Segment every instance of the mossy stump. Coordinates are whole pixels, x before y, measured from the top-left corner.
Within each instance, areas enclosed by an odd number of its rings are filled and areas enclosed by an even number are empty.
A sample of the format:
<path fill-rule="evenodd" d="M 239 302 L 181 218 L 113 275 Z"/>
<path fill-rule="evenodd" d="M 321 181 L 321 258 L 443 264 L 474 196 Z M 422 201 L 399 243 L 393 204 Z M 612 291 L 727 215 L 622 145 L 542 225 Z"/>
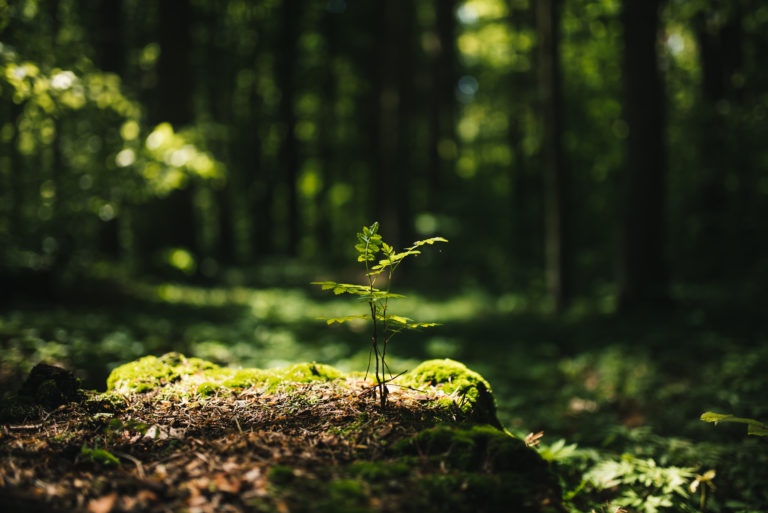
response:
<path fill-rule="evenodd" d="M 231 369 L 176 353 L 148 356 L 113 369 L 105 393 L 86 392 L 84 401 L 57 409 L 37 431 L 10 432 L 20 442 L 5 446 L 26 447 L 21 438 L 26 436 L 67 457 L 40 457 L 39 451 L 15 451 L 16 465 L 29 467 L 29 478 L 0 474 L 0 478 L 15 486 L 13 497 L 37 497 L 46 504 L 57 504 L 62 511 L 97 509 L 109 501 L 114 512 L 131 506 L 146 511 L 190 510 L 208 504 L 234 511 L 391 512 L 563 512 L 559 488 L 547 464 L 536 451 L 500 427 L 490 386 L 480 375 L 454 360 L 429 360 L 391 383 L 389 405 L 383 411 L 373 397 L 373 381 L 358 374 L 346 374 L 324 364 L 307 363 L 276 369 Z M 58 483 L 42 491 L 36 488 L 41 481 Z M 46 461 L 57 461 L 56 471 L 46 466 Z M 85 475 L 103 476 L 92 483 Z M 47 497 L 47 490 L 55 490 L 55 496 Z"/>

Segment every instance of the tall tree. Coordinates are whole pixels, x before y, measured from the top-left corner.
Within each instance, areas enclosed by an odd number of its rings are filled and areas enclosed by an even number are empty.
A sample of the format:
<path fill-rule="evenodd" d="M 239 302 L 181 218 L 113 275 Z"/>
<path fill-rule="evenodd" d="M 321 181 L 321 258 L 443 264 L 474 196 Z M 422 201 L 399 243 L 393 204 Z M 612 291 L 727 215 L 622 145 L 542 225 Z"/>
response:
<path fill-rule="evenodd" d="M 398 245 L 402 244 L 405 236 L 401 231 L 403 212 L 398 208 L 403 206 L 402 196 L 410 193 L 401 183 L 407 177 L 404 159 L 405 150 L 402 146 L 401 134 L 408 132 L 407 119 L 403 110 L 403 101 L 407 102 L 410 84 L 400 75 L 406 72 L 400 62 L 402 46 L 397 41 L 411 41 L 414 13 L 409 1 L 398 0 L 381 4 L 381 9 L 371 10 L 375 25 L 374 53 L 377 58 L 372 61 L 373 93 L 375 103 L 372 122 L 371 141 L 374 149 L 372 161 L 374 193 L 373 199 L 374 217 L 381 221 L 389 239 Z"/>
<path fill-rule="evenodd" d="M 700 215 L 701 227 L 696 249 L 714 257 L 702 261 L 706 275 L 712 276 L 722 270 L 721 259 L 713 256 L 722 254 L 726 248 L 732 248 L 735 241 L 729 239 L 728 234 L 738 222 L 728 213 L 735 211 L 729 201 L 726 183 L 728 171 L 739 160 L 743 165 L 737 166 L 743 170 L 748 167 L 734 146 L 734 134 L 728 132 L 729 117 L 721 106 L 733 107 L 739 100 L 739 90 L 734 87 L 734 77 L 741 71 L 743 63 L 743 37 L 742 16 L 740 2 L 715 2 L 697 13 L 693 21 L 698 44 L 701 73 L 702 100 L 700 130 L 698 134 L 701 159 Z"/>
<path fill-rule="evenodd" d="M 165 0 L 156 4 L 158 15 L 156 35 L 160 50 L 157 66 L 157 84 L 154 97 L 154 108 L 150 109 L 150 122 L 154 124 L 169 122 L 177 130 L 192 121 L 192 88 L 190 24 L 192 20 L 192 9 L 189 0 Z M 181 188 L 173 190 L 167 197 L 154 200 L 140 211 L 142 222 L 140 243 L 143 258 L 151 260 L 157 250 L 168 247 L 184 247 L 197 254 L 198 250 L 197 230 L 193 197 L 193 185 L 188 183 Z"/>
<path fill-rule="evenodd" d="M 123 0 L 114 0 L 107 2 L 97 2 L 92 33 L 94 37 L 93 45 L 95 50 L 94 61 L 97 67 L 102 70 L 115 73 L 121 76 L 125 74 L 124 18 L 123 13 Z M 117 258 L 120 252 L 119 227 L 120 217 L 115 217 L 102 222 L 99 231 L 99 248 L 102 253 L 113 258 Z"/>
<path fill-rule="evenodd" d="M 561 77 L 559 58 L 559 14 L 560 2 L 556 0 L 538 0 L 536 16 L 539 41 L 538 51 L 539 87 L 541 96 L 542 150 L 545 208 L 545 234 L 546 280 L 550 296 L 556 311 L 561 312 L 567 307 L 570 297 L 569 283 L 570 279 L 567 259 L 569 254 L 567 221 L 568 199 L 568 176 L 563 154 L 561 136 L 563 128 L 562 114 Z"/>
<path fill-rule="evenodd" d="M 657 49 L 660 10 L 664 0 L 624 0 L 622 6 L 622 19 L 624 30 L 623 78 L 625 95 L 624 109 L 628 130 L 622 227 L 622 240 L 619 271 L 619 309 L 624 311 L 653 306 L 668 300 L 668 270 L 665 252 L 666 218 L 665 214 L 667 163 L 666 163 L 664 98 Z"/>
<path fill-rule="evenodd" d="M 455 94 L 457 79 L 456 24 L 456 0 L 435 0 L 434 40 L 430 47 L 431 75 L 432 79 L 429 110 L 429 140 L 427 170 L 428 202 L 431 209 L 437 208 L 437 200 L 445 177 L 451 174 L 451 165 L 455 156 L 450 154 L 455 148 L 456 101 Z"/>
<path fill-rule="evenodd" d="M 300 34 L 300 14 L 303 8 L 303 0 L 285 0 L 282 2 L 280 48 L 276 61 L 276 75 L 281 92 L 279 110 L 281 126 L 281 143 L 278 164 L 287 191 L 287 217 L 288 253 L 295 256 L 298 252 L 300 214 L 299 209 L 297 183 L 299 168 L 299 147 L 295 132 L 297 121 L 294 103 L 297 94 L 296 73 L 296 66 L 298 54 L 298 41 Z"/>

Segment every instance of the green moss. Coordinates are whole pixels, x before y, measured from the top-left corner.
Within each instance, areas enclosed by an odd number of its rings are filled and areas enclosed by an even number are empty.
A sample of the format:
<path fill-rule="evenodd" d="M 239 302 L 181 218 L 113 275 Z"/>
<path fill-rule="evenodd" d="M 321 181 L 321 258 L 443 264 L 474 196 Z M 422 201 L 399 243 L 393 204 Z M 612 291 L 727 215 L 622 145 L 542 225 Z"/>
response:
<path fill-rule="evenodd" d="M 414 369 L 399 378 L 398 383 L 402 385 L 418 388 L 428 386 L 434 386 L 448 396 L 438 399 L 438 404 L 449 407 L 455 404 L 474 421 L 501 427 L 497 417 L 495 401 L 489 383 L 479 374 L 469 369 L 461 363 L 450 359 L 424 361 Z"/>
<path fill-rule="evenodd" d="M 301 363 L 286 368 L 283 372 L 283 377 L 288 380 L 299 382 L 306 382 L 320 380 L 328 381 L 342 377 L 342 373 L 329 365 L 313 363 Z"/>
<path fill-rule="evenodd" d="M 349 470 L 351 474 L 358 476 L 370 482 L 380 481 L 407 476 L 411 470 L 409 465 L 402 461 L 386 462 L 388 461 L 368 461 L 360 460 L 350 465 Z"/>
<path fill-rule="evenodd" d="M 107 380 L 107 389 L 125 393 L 132 392 L 145 392 L 160 387 L 189 376 L 221 368 L 215 364 L 198 358 L 187 358 L 179 353 L 169 353 L 160 357 L 146 356 L 137 360 L 118 367 L 111 372 Z"/>
<path fill-rule="evenodd" d="M 291 483 L 294 479 L 295 475 L 292 467 L 281 465 L 276 465 L 271 467 L 267 475 L 269 481 L 278 486 L 283 486 Z"/>
<path fill-rule="evenodd" d="M 248 388 L 259 383 L 262 383 L 267 380 L 270 372 L 259 369 L 252 368 L 250 369 L 241 369 L 233 371 L 230 369 L 221 369 L 221 375 L 224 379 L 221 383 L 224 387 L 241 389 Z M 208 375 L 212 377 L 217 376 L 209 371 Z"/>
<path fill-rule="evenodd" d="M 84 392 L 85 396 L 84 405 L 91 413 L 110 413 L 122 410 L 127 404 L 126 398 L 122 395 L 114 391 L 109 391 L 101 393 L 89 390 Z"/>
<path fill-rule="evenodd" d="M 198 358 L 189 358 L 179 353 L 169 353 L 160 357 L 147 356 L 115 368 L 109 376 L 107 382 L 108 392 L 119 394 L 141 393 L 163 388 L 161 395 L 168 398 L 179 397 L 206 396 L 254 386 L 273 391 L 278 389 L 289 390 L 296 384 L 329 381 L 345 377 L 343 373 L 331 366 L 315 363 L 302 363 L 275 369 L 235 369 L 225 368 Z M 436 400 L 439 404 L 452 409 L 459 408 L 465 415 L 467 420 L 499 426 L 496 415 L 495 404 L 489 385 L 480 375 L 470 370 L 461 363 L 450 360 L 433 360 L 422 363 L 415 369 L 399 378 L 399 384 L 414 387 L 433 386 L 444 394 Z"/>
<path fill-rule="evenodd" d="M 113 369 L 107 380 L 108 391 L 123 393 L 140 393 L 171 385 L 178 386 L 163 392 L 170 396 L 194 393 L 201 395 L 211 395 L 217 391 L 248 388 L 255 385 L 273 389 L 286 384 L 319 381 L 329 381 L 344 376 L 341 372 L 327 365 L 312 363 L 302 363 L 283 368 L 267 370 L 257 369 L 235 369 L 223 368 L 213 363 L 197 358 L 188 358 L 179 353 L 169 353 L 160 357 L 147 356 Z"/>
<path fill-rule="evenodd" d="M 412 438 L 402 440 L 395 445 L 395 451 L 402 455 L 417 456 L 435 467 L 441 469 L 441 473 L 425 475 L 417 484 L 427 491 L 428 503 L 442 505 L 453 511 L 544 511 L 535 498 L 559 496 L 557 481 L 550 472 L 548 464 L 532 449 L 528 447 L 519 439 L 490 425 L 475 425 L 463 427 L 442 425 L 422 431 Z M 559 512 L 555 504 L 552 509 Z"/>
<path fill-rule="evenodd" d="M 367 496 L 360 482 L 353 479 L 339 479 L 331 482 L 329 486 L 329 494 L 331 499 L 343 502 L 350 502 L 365 501 Z"/>
<path fill-rule="evenodd" d="M 416 454 L 425 455 L 439 461 L 445 461 L 453 468 L 465 471 L 484 469 L 497 472 L 522 471 L 530 471 L 536 468 L 545 468 L 546 464 L 535 451 L 529 448 L 519 439 L 490 425 L 475 425 L 464 428 L 446 425 L 441 425 L 424 430 L 414 437 L 402 440 L 395 445 L 395 450 L 402 454 Z"/>
<path fill-rule="evenodd" d="M 368 494 L 363 484 L 357 480 L 351 479 L 338 479 L 329 483 L 327 490 L 327 496 L 318 501 L 316 510 L 321 513 L 366 513 L 370 512 Z"/>
<path fill-rule="evenodd" d="M 196 388 L 196 393 L 201 396 L 209 396 L 214 395 L 222 389 L 222 386 L 218 384 L 213 382 L 208 381 L 199 384 Z"/>

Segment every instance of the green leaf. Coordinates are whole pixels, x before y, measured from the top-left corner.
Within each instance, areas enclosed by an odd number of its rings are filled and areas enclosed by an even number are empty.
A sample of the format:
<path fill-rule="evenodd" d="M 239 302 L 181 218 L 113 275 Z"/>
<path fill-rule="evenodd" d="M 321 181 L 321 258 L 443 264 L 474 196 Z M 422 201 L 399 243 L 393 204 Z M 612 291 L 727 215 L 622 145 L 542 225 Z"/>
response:
<path fill-rule="evenodd" d="M 414 242 L 412 246 L 406 249 L 411 250 L 424 245 L 432 245 L 436 242 L 448 242 L 448 240 L 442 237 L 433 237 L 431 238 Z"/>
<path fill-rule="evenodd" d="M 361 319 L 369 319 L 371 315 L 355 315 L 351 316 L 347 316 L 331 318 L 319 318 L 325 320 L 328 325 L 335 323 L 341 324 L 349 321 Z"/>
<path fill-rule="evenodd" d="M 701 415 L 700 420 L 707 422 L 717 422 L 733 417 L 733 415 L 727 414 L 722 414 L 711 412 L 706 412 Z"/>
<path fill-rule="evenodd" d="M 81 447 L 81 454 L 85 456 L 94 462 L 106 465 L 113 465 L 117 466 L 120 465 L 119 459 L 109 452 L 103 449 L 93 448 L 93 449 L 86 446 Z"/>
<path fill-rule="evenodd" d="M 409 250 L 395 254 L 390 258 L 395 261 L 399 261 L 410 255 L 417 255 L 422 253 L 418 250 L 414 250 L 410 249 Z"/>
<path fill-rule="evenodd" d="M 310 284 L 316 285 L 320 285 L 322 290 L 328 290 L 334 288 L 337 284 L 336 282 L 330 281 L 324 281 L 322 282 L 311 282 Z"/>
<path fill-rule="evenodd" d="M 768 425 L 754 419 L 736 417 L 729 414 L 722 414 L 711 412 L 706 412 L 701 415 L 700 420 L 708 422 L 726 422 L 746 424 L 748 425 L 747 435 L 764 436 L 768 436 Z"/>

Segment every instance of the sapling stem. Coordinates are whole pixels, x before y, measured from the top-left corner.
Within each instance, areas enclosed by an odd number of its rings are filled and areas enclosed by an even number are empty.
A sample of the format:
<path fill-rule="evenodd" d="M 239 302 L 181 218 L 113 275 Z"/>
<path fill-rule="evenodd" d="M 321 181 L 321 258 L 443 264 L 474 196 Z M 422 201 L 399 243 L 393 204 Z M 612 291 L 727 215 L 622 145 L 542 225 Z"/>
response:
<path fill-rule="evenodd" d="M 375 361 L 375 374 L 376 382 L 373 388 L 374 392 L 378 391 L 380 405 L 382 409 L 386 408 L 388 392 L 387 383 L 394 379 L 386 361 L 388 343 L 392 337 L 404 329 L 412 329 L 435 326 L 435 323 L 418 323 L 404 317 L 390 315 L 388 311 L 388 298 L 405 297 L 391 292 L 391 286 L 394 272 L 406 257 L 421 254 L 418 248 L 424 245 L 432 245 L 437 242 L 448 242 L 443 237 L 436 237 L 414 242 L 412 246 L 399 253 L 391 246 L 383 241 L 378 232 L 379 225 L 376 221 L 370 227 L 364 226 L 362 233 L 358 233 L 355 248 L 359 253 L 357 261 L 363 263 L 368 285 L 358 285 L 328 281 L 312 283 L 319 285 L 325 290 L 332 290 L 336 294 L 349 294 L 361 296 L 369 305 L 371 323 L 371 346 L 366 373 L 367 378 L 371 365 L 371 353 Z M 385 291 L 375 288 L 377 277 L 387 271 L 387 282 Z M 327 319 L 328 325 L 336 322 L 341 323 L 366 316 L 355 315 L 346 317 Z M 388 371 L 391 379 L 386 378 Z M 376 264 L 378 254 L 380 259 Z M 368 262 L 375 262 L 372 266 Z"/>

